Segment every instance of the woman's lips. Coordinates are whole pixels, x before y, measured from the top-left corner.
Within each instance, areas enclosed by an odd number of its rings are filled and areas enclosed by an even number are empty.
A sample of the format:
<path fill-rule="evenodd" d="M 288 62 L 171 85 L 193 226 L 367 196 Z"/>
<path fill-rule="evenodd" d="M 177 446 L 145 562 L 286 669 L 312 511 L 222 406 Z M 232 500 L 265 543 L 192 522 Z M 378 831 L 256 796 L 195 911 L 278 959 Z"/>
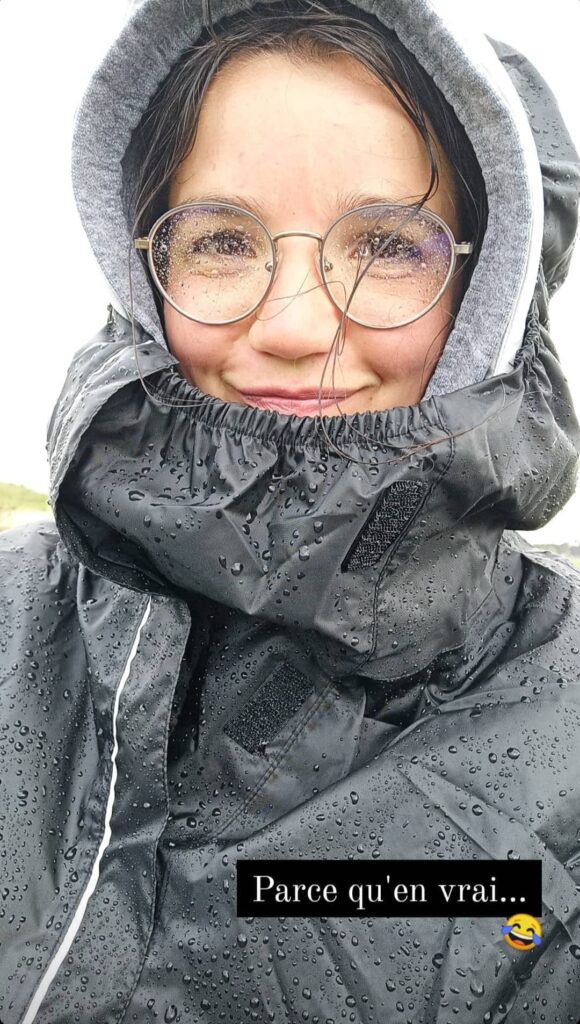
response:
<path fill-rule="evenodd" d="M 289 415 L 315 416 L 325 410 L 340 404 L 357 391 L 338 392 L 331 397 L 310 393 L 290 394 L 274 393 L 270 394 L 241 392 L 246 403 L 261 410 L 274 411 Z"/>

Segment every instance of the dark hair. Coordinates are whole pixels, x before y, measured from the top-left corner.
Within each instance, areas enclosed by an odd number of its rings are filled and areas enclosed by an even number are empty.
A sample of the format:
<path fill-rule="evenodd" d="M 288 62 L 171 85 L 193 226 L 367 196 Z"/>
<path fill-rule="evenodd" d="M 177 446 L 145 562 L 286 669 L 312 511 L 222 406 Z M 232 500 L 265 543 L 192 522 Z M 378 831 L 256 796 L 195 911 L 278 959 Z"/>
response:
<path fill-rule="evenodd" d="M 321 0 L 285 0 L 275 3 L 258 4 L 250 10 L 243 10 L 219 23 L 217 35 L 207 12 L 205 30 L 197 43 L 185 51 L 155 94 L 139 126 L 140 148 L 144 155 L 135 198 L 136 230 L 145 235 L 166 206 L 169 181 L 194 144 L 201 104 L 215 73 L 237 54 L 247 57 L 261 53 L 283 52 L 291 61 L 300 64 L 308 60 L 324 61 L 337 54 L 350 54 L 382 82 L 397 99 L 422 137 L 431 165 L 431 181 L 422 203 L 432 195 L 438 184 L 437 162 L 428 126 L 428 120 L 456 176 L 461 206 L 460 217 L 464 232 L 474 243 L 474 265 L 484 232 L 487 215 L 487 202 L 482 174 L 469 139 L 450 105 L 424 69 L 393 32 L 376 19 L 343 0 L 328 6 Z"/>
<path fill-rule="evenodd" d="M 396 98 L 420 134 L 429 159 L 431 172 L 429 187 L 416 206 L 421 207 L 437 189 L 439 177 L 433 132 L 456 177 L 460 206 L 459 217 L 465 236 L 474 243 L 473 255 L 463 264 L 463 286 L 467 285 L 480 250 L 487 219 L 487 200 L 481 170 L 470 142 L 455 113 L 435 83 L 394 33 L 375 18 L 344 0 L 279 0 L 245 9 L 213 26 L 208 1 L 203 0 L 205 27 L 198 41 L 184 52 L 154 95 L 133 140 L 142 155 L 134 200 L 134 233 L 146 235 L 157 218 L 167 209 L 169 185 L 172 175 L 193 148 L 202 101 L 216 73 L 233 57 L 247 58 L 264 53 L 282 53 L 298 66 L 308 61 L 326 61 L 339 54 L 348 54 L 370 71 Z M 161 317 L 163 304 L 153 288 Z"/>

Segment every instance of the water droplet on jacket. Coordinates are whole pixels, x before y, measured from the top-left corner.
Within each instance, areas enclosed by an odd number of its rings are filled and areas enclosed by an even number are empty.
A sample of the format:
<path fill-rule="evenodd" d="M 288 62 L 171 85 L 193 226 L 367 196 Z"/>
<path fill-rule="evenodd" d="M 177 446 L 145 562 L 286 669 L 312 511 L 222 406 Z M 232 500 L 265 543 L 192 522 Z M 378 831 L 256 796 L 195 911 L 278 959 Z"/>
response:
<path fill-rule="evenodd" d="M 177 1015 L 177 1009 L 174 1005 L 170 1005 L 165 1012 L 164 1016 L 164 1020 L 166 1024 L 170 1024 L 176 1019 Z"/>
<path fill-rule="evenodd" d="M 479 996 L 483 995 L 485 991 L 484 984 L 477 979 L 471 979 L 469 986 L 470 990 L 474 995 Z"/>
<path fill-rule="evenodd" d="M 350 794 L 351 803 L 356 804 L 359 802 L 359 794 L 355 791 L 351 791 Z"/>
<path fill-rule="evenodd" d="M 128 493 L 129 501 L 139 501 L 145 498 L 144 492 L 137 490 L 130 490 Z"/>
<path fill-rule="evenodd" d="M 230 571 L 233 576 L 239 576 L 243 571 L 243 563 L 237 562 L 232 564 Z"/>
<path fill-rule="evenodd" d="M 474 815 L 479 816 L 483 814 L 483 808 L 478 804 L 474 804 L 472 808 L 472 811 Z"/>
<path fill-rule="evenodd" d="M 569 947 L 569 951 L 575 959 L 580 960 L 580 946 L 574 944 Z"/>
<path fill-rule="evenodd" d="M 436 953 L 432 958 L 432 963 L 436 968 L 440 968 L 444 960 L 444 954 L 440 953 Z"/>
<path fill-rule="evenodd" d="M 518 748 L 514 747 L 507 748 L 507 754 L 511 759 L 515 760 L 519 758 L 520 752 Z"/>
<path fill-rule="evenodd" d="M 308 545 L 303 545 L 299 550 L 299 559 L 304 562 L 310 558 L 310 551 Z"/>

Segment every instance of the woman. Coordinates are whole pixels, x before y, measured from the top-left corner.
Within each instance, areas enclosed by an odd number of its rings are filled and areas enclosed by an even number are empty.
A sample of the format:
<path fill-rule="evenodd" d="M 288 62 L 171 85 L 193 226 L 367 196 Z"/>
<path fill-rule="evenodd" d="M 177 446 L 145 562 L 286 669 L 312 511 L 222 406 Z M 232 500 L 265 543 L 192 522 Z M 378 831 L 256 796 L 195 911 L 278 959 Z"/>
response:
<path fill-rule="evenodd" d="M 464 39 L 423 0 L 391 0 L 372 9 L 297 3 L 215 9 L 211 26 L 196 4 L 144 0 L 94 77 L 79 113 L 73 151 L 77 203 L 93 248 L 118 297 L 105 330 L 76 356 L 50 424 L 51 494 L 57 527 L 31 527 L 2 537 L 3 902 L 1 915 L 0 1018 L 6 1024 L 135 1021 L 500 1021 L 574 1021 L 580 997 L 576 735 L 580 636 L 577 574 L 530 548 L 512 530 L 545 524 L 574 490 L 579 428 L 548 331 L 548 299 L 566 275 L 576 224 L 579 163 L 548 90 L 525 60 L 504 45 Z M 542 859 L 543 942 L 527 953 L 506 946 L 495 917 L 236 916 L 236 861 L 250 859 Z"/>

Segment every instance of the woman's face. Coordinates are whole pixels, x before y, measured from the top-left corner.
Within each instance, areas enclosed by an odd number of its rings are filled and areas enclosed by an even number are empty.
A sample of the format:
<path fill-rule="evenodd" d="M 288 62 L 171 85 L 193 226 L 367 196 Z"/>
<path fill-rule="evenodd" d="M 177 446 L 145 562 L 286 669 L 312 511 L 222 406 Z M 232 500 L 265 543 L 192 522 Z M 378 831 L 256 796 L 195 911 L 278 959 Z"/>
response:
<path fill-rule="evenodd" d="M 292 230 L 324 233 L 340 212 L 340 198 L 356 191 L 363 206 L 370 196 L 401 203 L 416 201 L 429 188 L 430 166 L 421 137 L 390 92 L 349 55 L 338 55 L 326 63 L 292 64 L 285 55 L 273 54 L 232 61 L 212 82 L 202 106 L 195 145 L 170 182 L 169 206 L 209 197 L 244 205 L 259 204 L 264 222 L 272 234 Z M 317 242 L 309 237 L 280 238 L 277 276 L 265 302 L 247 318 L 228 325 L 201 325 L 184 317 L 166 302 L 164 309 L 167 340 L 185 378 L 204 392 L 229 402 L 300 415 L 316 415 L 323 372 L 342 316 L 319 279 Z M 431 311 L 407 326 L 382 330 L 347 321 L 345 344 L 335 363 L 334 380 L 339 406 L 324 403 L 324 415 L 382 410 L 419 402 L 447 337 L 462 294 L 457 277 Z M 451 170 L 442 153 L 438 153 L 440 183 L 426 207 L 442 217 L 460 240 L 459 205 Z M 332 394 L 331 359 L 322 380 L 324 395 Z"/>

